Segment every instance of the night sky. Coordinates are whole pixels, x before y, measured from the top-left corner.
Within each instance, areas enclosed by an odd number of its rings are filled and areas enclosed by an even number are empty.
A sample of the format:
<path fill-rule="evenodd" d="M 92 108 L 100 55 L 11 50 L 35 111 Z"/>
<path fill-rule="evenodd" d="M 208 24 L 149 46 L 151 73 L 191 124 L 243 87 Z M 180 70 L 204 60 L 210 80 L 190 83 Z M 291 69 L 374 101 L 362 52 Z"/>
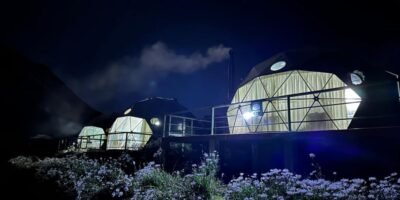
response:
<path fill-rule="evenodd" d="M 105 112 L 120 111 L 137 101 L 149 96 L 175 97 L 184 105 L 190 108 L 227 103 L 227 70 L 229 59 L 226 54 L 228 50 L 233 49 L 237 71 L 235 75 L 236 84 L 239 84 L 253 66 L 277 53 L 293 49 L 314 48 L 326 48 L 339 49 L 364 58 L 375 65 L 398 72 L 400 47 L 400 1 L 379 1 L 379 5 L 362 1 L 357 2 L 315 1 L 220 1 L 216 3 L 212 1 L 111 1 L 101 0 L 91 1 L 14 1 L 0 5 L 0 43 L 14 49 L 34 61 L 49 66 L 74 92 L 95 109 Z"/>

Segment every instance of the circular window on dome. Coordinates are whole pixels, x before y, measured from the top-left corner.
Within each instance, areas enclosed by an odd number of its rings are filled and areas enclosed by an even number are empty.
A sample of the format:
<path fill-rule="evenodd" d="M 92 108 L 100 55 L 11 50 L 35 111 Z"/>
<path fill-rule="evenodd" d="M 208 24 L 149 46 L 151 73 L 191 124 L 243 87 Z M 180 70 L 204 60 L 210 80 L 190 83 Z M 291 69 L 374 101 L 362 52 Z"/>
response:
<path fill-rule="evenodd" d="M 161 121 L 157 118 L 151 118 L 150 123 L 155 126 L 160 126 L 161 125 Z"/>
<path fill-rule="evenodd" d="M 363 83 L 365 79 L 365 77 L 363 73 L 361 71 L 355 70 L 354 72 L 350 73 L 350 78 L 353 85 L 359 85 Z"/>
<path fill-rule="evenodd" d="M 284 61 L 279 61 L 271 65 L 270 69 L 272 70 L 270 71 L 277 71 L 282 69 L 286 66 L 286 62 Z"/>
<path fill-rule="evenodd" d="M 132 110 L 133 109 L 129 108 L 124 112 L 124 116 L 125 115 L 129 114 Z"/>

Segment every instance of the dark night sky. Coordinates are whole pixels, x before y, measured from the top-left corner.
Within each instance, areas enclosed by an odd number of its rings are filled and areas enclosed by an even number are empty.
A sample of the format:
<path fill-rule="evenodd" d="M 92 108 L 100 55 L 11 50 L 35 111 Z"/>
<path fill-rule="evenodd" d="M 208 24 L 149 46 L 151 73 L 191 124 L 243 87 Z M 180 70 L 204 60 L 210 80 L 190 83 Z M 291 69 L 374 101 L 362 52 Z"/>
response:
<path fill-rule="evenodd" d="M 91 1 L 15 1 L 0 5 L 1 28 L 0 42 L 15 49 L 22 54 L 37 62 L 46 64 L 82 98 L 96 109 L 107 112 L 120 110 L 147 96 L 175 97 L 187 107 L 192 108 L 208 105 L 226 103 L 227 83 L 226 69 L 228 64 L 228 59 L 215 59 L 204 65 L 190 65 L 185 61 L 198 59 L 193 53 L 202 53 L 205 63 L 207 49 L 221 45 L 225 48 L 231 48 L 235 51 L 236 79 L 237 84 L 247 74 L 251 67 L 275 54 L 286 50 L 302 48 L 329 48 L 342 49 L 369 59 L 376 64 L 396 71 L 400 62 L 397 58 L 400 51 L 400 3 L 396 1 L 379 1 L 379 5 L 363 1 L 350 3 L 333 1 L 306 2 L 292 1 L 220 1 L 216 3 L 212 1 L 111 1 L 100 0 Z M 185 64 L 196 69 L 180 71 L 174 68 L 174 63 L 153 74 L 135 75 L 141 65 L 137 60 L 148 49 L 159 43 L 169 56 L 168 61 L 175 63 L 175 59 L 183 59 Z M 100 79 L 113 82 L 88 87 L 88 82 Z M 115 77 L 109 78 L 109 70 L 116 62 L 119 67 Z M 144 83 L 142 84 L 132 81 L 132 77 Z"/>

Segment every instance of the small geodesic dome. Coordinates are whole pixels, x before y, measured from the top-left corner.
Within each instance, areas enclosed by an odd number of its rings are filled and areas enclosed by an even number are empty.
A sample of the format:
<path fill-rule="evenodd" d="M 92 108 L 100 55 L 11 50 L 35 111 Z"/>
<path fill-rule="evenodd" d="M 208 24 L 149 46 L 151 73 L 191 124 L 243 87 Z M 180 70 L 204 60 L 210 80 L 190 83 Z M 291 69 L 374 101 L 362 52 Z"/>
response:
<path fill-rule="evenodd" d="M 101 149 L 102 145 L 103 145 L 106 138 L 105 131 L 101 128 L 93 126 L 84 126 L 78 136 L 77 144 L 79 148 L 79 149 L 83 150 L 94 149 Z"/>
<path fill-rule="evenodd" d="M 236 92 L 229 107 L 227 112 L 229 128 L 230 133 L 235 134 L 241 133 L 264 132 L 304 131 L 323 130 L 340 130 L 348 128 L 361 102 L 361 97 L 337 75 L 331 72 L 322 71 L 323 66 L 330 66 L 326 70 L 334 68 L 328 64 L 324 63 L 320 55 L 299 54 L 306 58 L 296 55 L 281 54 L 261 63 L 253 68 L 245 80 Z M 351 73 L 351 81 L 356 85 L 363 80 L 362 74 Z M 313 66 L 307 68 L 306 65 Z"/>
<path fill-rule="evenodd" d="M 188 110 L 182 105 L 174 98 L 156 97 L 150 97 L 137 102 L 132 105 L 125 110 L 124 115 L 128 116 L 132 116 L 139 117 L 145 119 L 150 126 L 153 132 L 153 138 L 161 137 L 163 135 L 164 125 L 164 116 L 170 114 L 176 113 L 182 111 Z M 182 114 L 177 114 L 180 115 Z"/>
<path fill-rule="evenodd" d="M 118 117 L 113 124 L 108 134 L 107 141 L 107 150 L 138 150 L 144 147 L 152 135 L 152 131 L 145 119 L 136 117 L 128 116 Z"/>

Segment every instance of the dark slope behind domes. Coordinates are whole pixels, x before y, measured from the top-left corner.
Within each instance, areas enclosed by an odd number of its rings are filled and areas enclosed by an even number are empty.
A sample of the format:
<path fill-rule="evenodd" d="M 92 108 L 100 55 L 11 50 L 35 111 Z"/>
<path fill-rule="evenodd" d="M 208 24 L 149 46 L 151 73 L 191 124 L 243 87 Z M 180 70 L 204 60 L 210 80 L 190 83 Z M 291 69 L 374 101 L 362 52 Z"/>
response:
<path fill-rule="evenodd" d="M 0 71 L 1 103 L 2 107 L 1 118 L 1 124 L 3 136 L 3 144 L 1 148 L 10 155 L 27 149 L 26 143 L 33 137 L 40 135 L 46 135 L 55 138 L 77 134 L 85 121 L 100 113 L 91 108 L 69 89 L 47 66 L 35 63 L 13 51 L 4 47 L 0 47 L 0 60 L 1 66 Z"/>

